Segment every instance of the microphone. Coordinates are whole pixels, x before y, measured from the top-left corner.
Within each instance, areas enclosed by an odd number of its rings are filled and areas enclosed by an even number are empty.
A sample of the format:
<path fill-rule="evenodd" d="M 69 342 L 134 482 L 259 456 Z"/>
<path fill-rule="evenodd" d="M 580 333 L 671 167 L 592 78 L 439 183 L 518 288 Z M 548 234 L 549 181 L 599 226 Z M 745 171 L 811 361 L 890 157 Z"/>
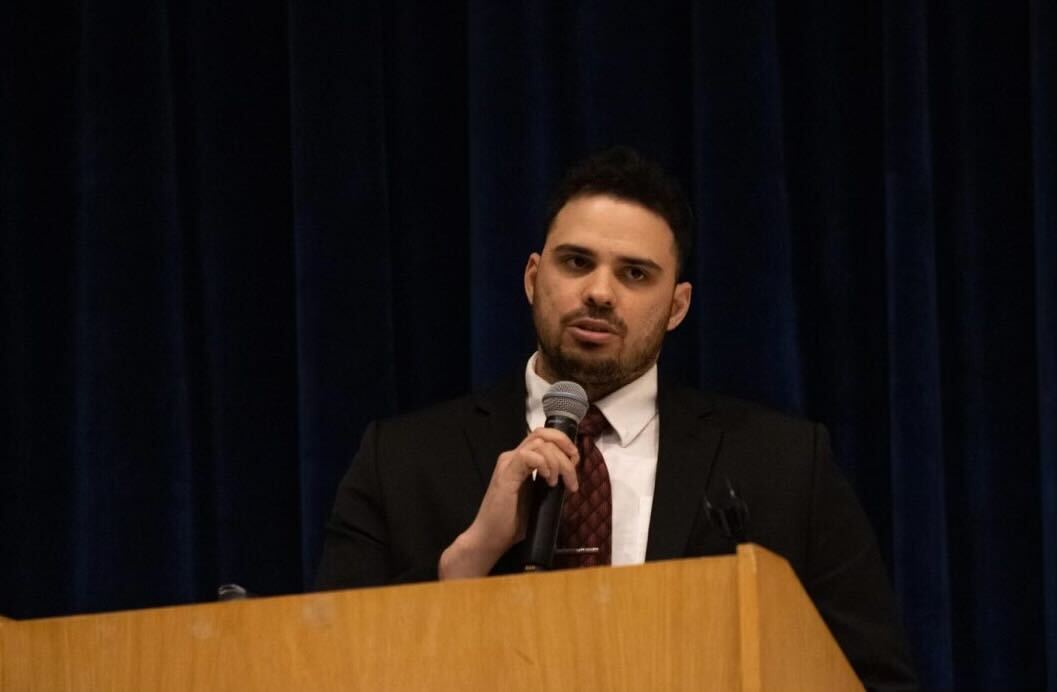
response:
<path fill-rule="evenodd" d="M 550 487 L 538 473 L 532 489 L 533 502 L 526 534 L 526 556 L 524 564 L 525 571 L 547 570 L 552 567 L 562 506 L 565 494 L 565 486 L 560 478 L 555 486 Z M 569 381 L 560 381 L 553 384 L 541 398 L 546 419 L 544 427 L 558 429 L 575 443 L 579 424 L 589 408 L 589 401 L 585 390 L 579 384 Z"/>

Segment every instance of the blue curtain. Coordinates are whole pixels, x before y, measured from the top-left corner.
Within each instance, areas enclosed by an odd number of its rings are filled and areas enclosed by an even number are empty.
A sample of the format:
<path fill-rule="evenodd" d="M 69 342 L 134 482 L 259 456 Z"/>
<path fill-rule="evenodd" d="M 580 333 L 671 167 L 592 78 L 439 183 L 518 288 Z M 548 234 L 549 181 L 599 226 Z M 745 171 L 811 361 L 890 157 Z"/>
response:
<path fill-rule="evenodd" d="M 827 423 L 839 458 L 874 522 L 896 586 L 923 681 L 928 689 L 1057 689 L 1057 7 L 1049 0 L 1003 3 L 911 0 L 701 3 L 520 2 L 412 3 L 62 0 L 45 4 L 14 0 L 0 23 L 0 277 L 3 300 L 0 497 L 0 613 L 23 617 L 211 600 L 219 583 L 235 581 L 263 594 L 297 592 L 311 583 L 333 491 L 367 421 L 466 392 L 523 366 L 533 341 L 520 278 L 526 255 L 540 244 L 544 201 L 567 163 L 609 143 L 628 143 L 666 164 L 684 180 L 696 213 L 693 314 L 666 346 L 661 367 L 700 386 L 759 400 Z"/>

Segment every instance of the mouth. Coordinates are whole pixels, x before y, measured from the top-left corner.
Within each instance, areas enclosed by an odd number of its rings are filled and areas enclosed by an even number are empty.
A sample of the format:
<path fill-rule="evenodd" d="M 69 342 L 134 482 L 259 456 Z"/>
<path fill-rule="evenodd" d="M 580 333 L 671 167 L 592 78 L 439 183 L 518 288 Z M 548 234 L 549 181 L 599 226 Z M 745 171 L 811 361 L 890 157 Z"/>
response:
<path fill-rule="evenodd" d="M 569 324 L 569 330 L 572 336 L 579 341 L 594 344 L 601 344 L 609 342 L 617 337 L 617 333 L 614 327 L 609 323 L 603 320 L 587 318 L 581 318 L 575 320 Z"/>

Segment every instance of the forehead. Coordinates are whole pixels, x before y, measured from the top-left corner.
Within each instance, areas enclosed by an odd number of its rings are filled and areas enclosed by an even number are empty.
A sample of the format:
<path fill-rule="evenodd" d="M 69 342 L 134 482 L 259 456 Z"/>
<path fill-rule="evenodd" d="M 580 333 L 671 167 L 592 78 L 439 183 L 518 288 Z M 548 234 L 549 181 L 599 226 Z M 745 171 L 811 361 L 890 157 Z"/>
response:
<path fill-rule="evenodd" d="M 665 268 L 676 266 L 676 251 L 674 234 L 663 217 L 637 203 L 605 195 L 589 195 L 572 198 L 556 215 L 547 235 L 544 252 L 561 245 L 573 245 L 588 249 L 599 255 L 615 255 L 648 259 Z"/>

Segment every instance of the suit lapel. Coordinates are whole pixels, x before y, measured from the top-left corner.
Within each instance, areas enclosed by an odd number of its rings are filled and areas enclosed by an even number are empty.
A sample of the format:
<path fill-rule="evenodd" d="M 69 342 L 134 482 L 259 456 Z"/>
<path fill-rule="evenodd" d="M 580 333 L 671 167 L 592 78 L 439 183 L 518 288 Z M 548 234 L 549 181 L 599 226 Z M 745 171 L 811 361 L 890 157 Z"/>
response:
<path fill-rule="evenodd" d="M 523 374 L 503 381 L 491 389 L 475 397 L 475 408 L 466 425 L 467 440 L 482 482 L 482 488 L 486 488 L 490 480 L 498 455 L 517 446 L 527 433 L 525 414 L 525 402 L 526 392 Z"/>
<path fill-rule="evenodd" d="M 722 438 L 722 430 L 709 421 L 711 406 L 707 399 L 662 382 L 658 385 L 658 409 L 660 417 L 660 433 L 657 472 L 646 554 L 647 561 L 684 557 L 689 539 Z"/>

